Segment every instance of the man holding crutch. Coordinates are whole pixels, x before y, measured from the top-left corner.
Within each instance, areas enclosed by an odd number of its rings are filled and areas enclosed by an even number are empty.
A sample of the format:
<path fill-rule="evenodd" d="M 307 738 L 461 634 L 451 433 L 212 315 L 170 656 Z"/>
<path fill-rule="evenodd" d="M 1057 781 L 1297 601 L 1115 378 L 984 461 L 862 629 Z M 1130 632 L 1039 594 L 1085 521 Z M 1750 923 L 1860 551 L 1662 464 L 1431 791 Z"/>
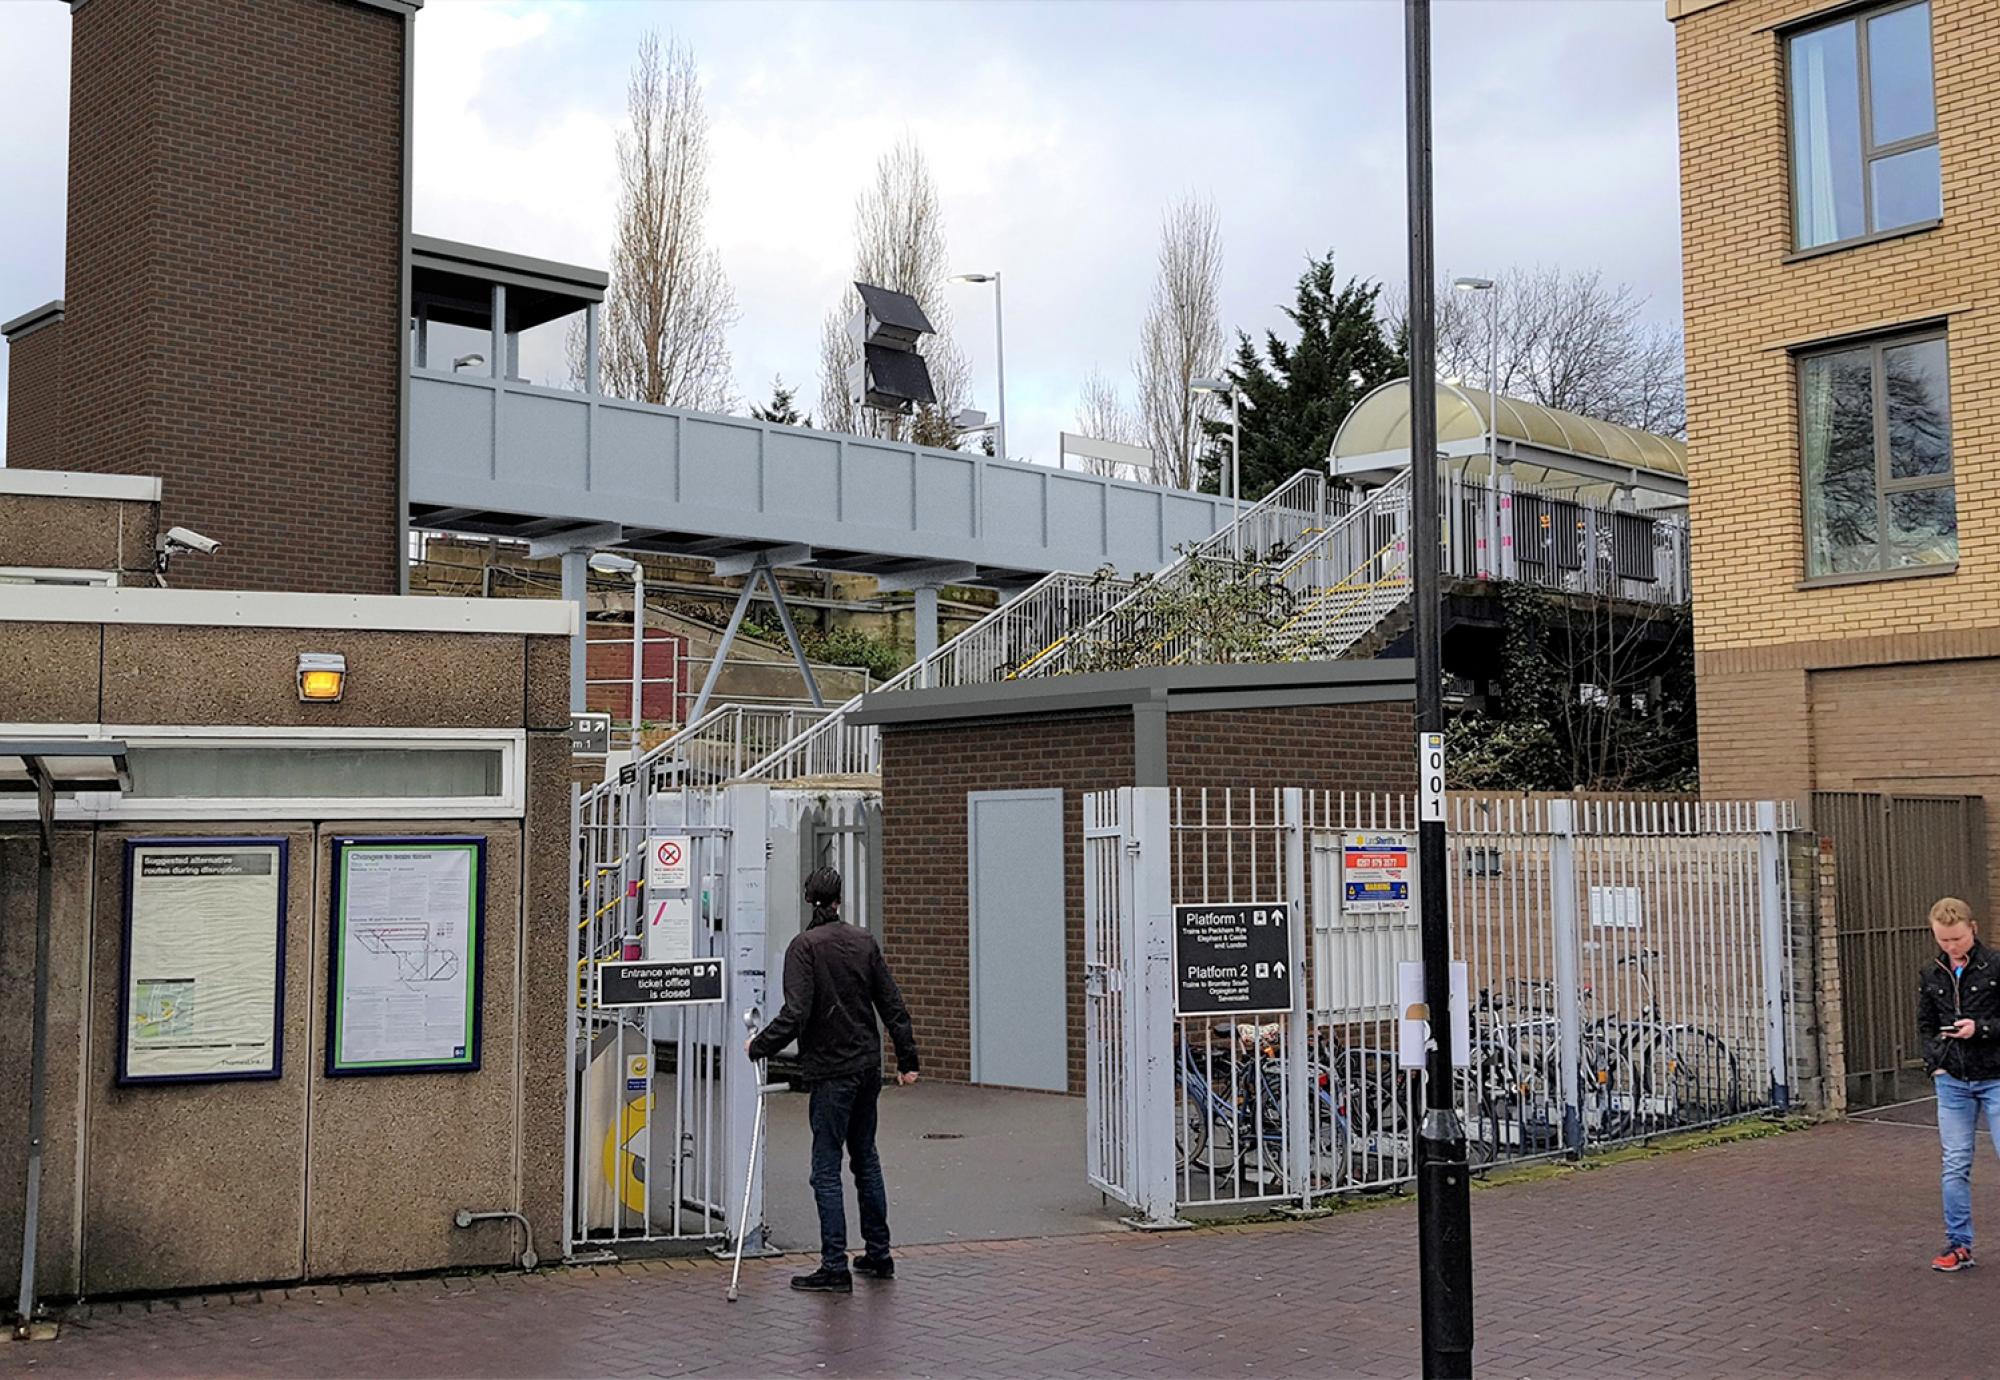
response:
<path fill-rule="evenodd" d="M 822 1258 L 819 1269 L 790 1281 L 800 1291 L 852 1293 L 841 1166 L 844 1149 L 855 1180 L 865 1252 L 852 1263 L 852 1271 L 880 1279 L 893 1278 L 885 1185 L 876 1145 L 878 1100 L 882 1085 L 882 1054 L 877 1012 L 887 1025 L 896 1051 L 899 1084 L 917 1082 L 919 1059 L 910 1018 L 874 936 L 845 922 L 840 915 L 841 879 L 835 868 L 821 867 L 807 879 L 803 896 L 813 909 L 809 926 L 787 947 L 783 977 L 784 1005 L 775 1019 L 746 1043 L 752 1060 L 764 1060 L 797 1038 L 803 1077 L 809 1088 L 813 1140 L 811 1178 L 821 1226 Z"/>

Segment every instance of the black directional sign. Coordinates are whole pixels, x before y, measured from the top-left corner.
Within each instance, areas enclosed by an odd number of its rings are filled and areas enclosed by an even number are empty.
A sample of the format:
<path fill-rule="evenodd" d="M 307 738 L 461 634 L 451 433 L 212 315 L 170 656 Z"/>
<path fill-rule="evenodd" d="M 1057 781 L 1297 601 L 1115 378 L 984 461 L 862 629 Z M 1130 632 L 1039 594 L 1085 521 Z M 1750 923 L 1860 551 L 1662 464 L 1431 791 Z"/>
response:
<path fill-rule="evenodd" d="M 601 963 L 599 967 L 599 1007 L 618 1007 L 720 1003 L 723 998 L 722 961 L 716 958 L 681 961 L 644 960 Z"/>
<path fill-rule="evenodd" d="M 1292 972 L 1289 907 L 1283 903 L 1176 905 L 1174 909 L 1176 1012 L 1182 1015 L 1244 1014 L 1290 1011 L 1296 974 Z"/>

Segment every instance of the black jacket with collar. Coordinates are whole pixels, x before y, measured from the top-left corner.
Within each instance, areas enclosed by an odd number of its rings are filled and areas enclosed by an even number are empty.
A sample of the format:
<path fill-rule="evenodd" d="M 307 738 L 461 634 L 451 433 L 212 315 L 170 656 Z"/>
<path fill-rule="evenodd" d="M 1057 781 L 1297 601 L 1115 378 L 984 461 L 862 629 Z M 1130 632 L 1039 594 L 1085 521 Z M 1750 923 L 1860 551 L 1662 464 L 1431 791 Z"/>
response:
<path fill-rule="evenodd" d="M 877 942 L 871 934 L 830 914 L 814 920 L 788 947 L 784 961 L 782 1010 L 751 1042 L 750 1054 L 764 1060 L 797 1038 L 803 1079 L 810 1082 L 855 1074 L 880 1065 L 883 1051 L 875 1014 L 879 1012 L 894 1042 L 899 1072 L 917 1072 L 920 1062 L 910 1017 Z"/>
<path fill-rule="evenodd" d="M 1962 974 L 1954 975 L 1950 962 L 1939 952 L 1920 975 L 1917 1016 L 1927 1072 L 1944 1071 L 1966 1081 L 2000 1078 L 2000 955 L 1977 942 L 1968 952 Z M 1964 1018 L 1971 1018 L 1976 1024 L 1970 1039 L 1943 1039 L 1938 1032 Z"/>

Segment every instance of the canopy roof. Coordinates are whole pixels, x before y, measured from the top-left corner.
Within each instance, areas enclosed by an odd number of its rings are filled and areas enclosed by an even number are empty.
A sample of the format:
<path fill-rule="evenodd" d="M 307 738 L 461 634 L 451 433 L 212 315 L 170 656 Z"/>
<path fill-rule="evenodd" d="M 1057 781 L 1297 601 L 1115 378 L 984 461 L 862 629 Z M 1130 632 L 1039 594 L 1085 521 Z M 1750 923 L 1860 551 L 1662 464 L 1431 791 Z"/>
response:
<path fill-rule="evenodd" d="M 1502 463 L 1512 463 L 1517 482 L 1536 488 L 1605 488 L 1622 485 L 1657 494 L 1685 496 L 1687 471 L 1685 442 L 1501 394 L 1495 448 Z M 1409 464 L 1411 385 L 1407 378 L 1381 385 L 1355 405 L 1336 434 L 1328 461 L 1336 474 L 1357 478 L 1399 470 Z M 1437 385 L 1438 451 L 1463 465 L 1469 479 L 1484 477 L 1487 419 L 1493 396 L 1480 390 L 1440 381 Z"/>

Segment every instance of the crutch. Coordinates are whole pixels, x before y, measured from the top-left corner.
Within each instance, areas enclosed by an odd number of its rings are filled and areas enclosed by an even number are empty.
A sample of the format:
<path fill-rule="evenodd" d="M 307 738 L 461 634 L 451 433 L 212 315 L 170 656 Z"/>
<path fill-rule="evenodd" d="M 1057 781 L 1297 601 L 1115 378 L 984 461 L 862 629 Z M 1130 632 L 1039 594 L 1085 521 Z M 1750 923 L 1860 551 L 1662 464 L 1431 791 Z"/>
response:
<path fill-rule="evenodd" d="M 740 1274 L 751 1193 L 755 1178 L 758 1156 L 764 1129 L 767 1060 L 753 1062 L 753 1072 L 757 1080 L 757 1101 L 752 1138 L 749 1151 L 744 1190 L 735 1244 L 732 1274 L 726 1297 L 732 1303 L 738 1300 Z M 744 1012 L 745 1027 L 754 1032 L 758 1022 L 758 1010 L 753 1007 Z"/>

